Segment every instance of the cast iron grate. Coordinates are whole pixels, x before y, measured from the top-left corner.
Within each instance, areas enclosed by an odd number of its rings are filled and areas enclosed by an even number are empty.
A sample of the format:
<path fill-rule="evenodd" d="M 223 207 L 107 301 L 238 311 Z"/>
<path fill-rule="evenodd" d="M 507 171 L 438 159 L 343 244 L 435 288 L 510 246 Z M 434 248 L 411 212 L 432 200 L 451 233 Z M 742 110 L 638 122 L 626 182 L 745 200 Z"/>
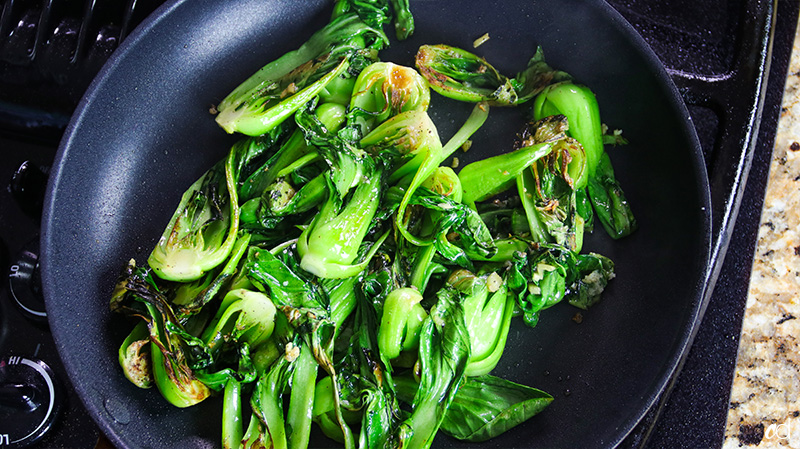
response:
<path fill-rule="evenodd" d="M 0 3 L 0 125 L 4 131 L 57 141 L 72 112 L 94 77 L 120 43 L 142 19 L 151 13 L 163 1 L 155 0 L 127 0 L 123 1 L 103 0 L 6 0 Z"/>

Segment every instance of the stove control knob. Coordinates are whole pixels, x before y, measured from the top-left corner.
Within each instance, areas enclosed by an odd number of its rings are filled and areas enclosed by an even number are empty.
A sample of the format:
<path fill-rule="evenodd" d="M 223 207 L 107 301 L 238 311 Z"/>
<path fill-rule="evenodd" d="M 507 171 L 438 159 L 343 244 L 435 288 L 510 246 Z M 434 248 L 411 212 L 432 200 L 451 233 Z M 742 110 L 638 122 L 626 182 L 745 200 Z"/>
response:
<path fill-rule="evenodd" d="M 16 356 L 0 357 L 0 448 L 21 448 L 36 444 L 53 427 L 61 408 L 63 400 L 63 392 L 50 367 L 41 360 Z"/>
<path fill-rule="evenodd" d="M 24 161 L 14 173 L 10 185 L 10 190 L 20 209 L 31 217 L 37 218 L 41 216 L 48 177 L 49 168 L 38 166 L 29 161 Z"/>
<path fill-rule="evenodd" d="M 26 316 L 38 321 L 46 320 L 45 306 L 42 293 L 38 259 L 39 242 L 37 238 L 27 244 L 14 258 L 9 268 L 9 283 L 11 295 Z"/>

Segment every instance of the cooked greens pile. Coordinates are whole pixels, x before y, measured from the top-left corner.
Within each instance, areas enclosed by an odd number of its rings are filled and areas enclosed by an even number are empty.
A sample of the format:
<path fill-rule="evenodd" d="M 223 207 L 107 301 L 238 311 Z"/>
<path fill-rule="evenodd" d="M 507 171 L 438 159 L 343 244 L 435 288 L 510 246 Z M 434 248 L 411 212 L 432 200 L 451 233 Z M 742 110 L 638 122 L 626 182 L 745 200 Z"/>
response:
<path fill-rule="evenodd" d="M 490 375 L 502 356 L 513 316 L 534 327 L 542 311 L 564 300 L 584 310 L 598 301 L 615 268 L 611 260 L 599 254 L 581 252 L 584 232 L 592 229 L 595 216 L 614 239 L 629 234 L 637 227 L 604 149 L 604 134 L 593 92 L 546 64 L 540 50 L 514 78 L 505 77 L 482 58 L 464 50 L 443 45 L 420 47 L 414 69 L 379 60 L 377 52 L 389 44 L 382 26 L 393 23 L 399 39 L 413 32 L 413 18 L 403 0 L 338 0 L 330 23 L 300 47 L 265 66 L 218 104 L 216 120 L 225 131 L 244 135 L 223 158 L 186 190 L 170 222 L 143 267 L 131 260 L 112 294 L 111 309 L 141 319 L 120 347 L 119 361 L 126 376 L 140 388 L 157 387 L 167 402 L 187 408 L 215 394 L 223 399 L 222 445 L 226 448 L 255 447 L 306 448 L 313 425 L 348 448 L 427 448 L 438 430 L 467 441 L 485 441 L 532 417 L 553 401 L 547 393 Z M 507 152 L 466 165 L 457 174 L 447 161 L 483 124 L 492 106 L 522 106 L 529 119 Z M 430 91 L 474 104 L 472 113 L 452 139 L 443 144 L 429 115 Z"/>

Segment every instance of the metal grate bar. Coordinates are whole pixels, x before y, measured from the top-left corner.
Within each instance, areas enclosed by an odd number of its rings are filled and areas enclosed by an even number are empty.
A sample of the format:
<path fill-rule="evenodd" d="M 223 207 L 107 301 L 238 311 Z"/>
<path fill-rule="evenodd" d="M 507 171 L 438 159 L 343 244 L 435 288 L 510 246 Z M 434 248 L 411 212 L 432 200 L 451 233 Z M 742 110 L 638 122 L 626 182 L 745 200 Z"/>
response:
<path fill-rule="evenodd" d="M 46 36 L 50 21 L 53 0 L 43 0 L 43 6 L 39 14 L 35 39 L 34 44 L 30 51 L 29 56 L 30 61 L 33 61 L 46 41 L 47 37 Z"/>
<path fill-rule="evenodd" d="M 125 39 L 131 30 L 132 26 L 134 26 L 133 19 L 137 4 L 137 0 L 128 0 L 126 3 L 126 7 L 125 9 L 119 38 L 121 43 Z"/>
<path fill-rule="evenodd" d="M 10 32 L 10 26 L 12 11 L 14 7 L 14 0 L 7 0 L 3 5 L 2 12 L 0 12 L 0 38 L 5 38 Z"/>
<path fill-rule="evenodd" d="M 94 13 L 96 4 L 96 0 L 86 0 L 85 4 L 78 36 L 76 49 L 71 62 L 76 63 L 82 58 L 85 51 L 88 36 Z"/>

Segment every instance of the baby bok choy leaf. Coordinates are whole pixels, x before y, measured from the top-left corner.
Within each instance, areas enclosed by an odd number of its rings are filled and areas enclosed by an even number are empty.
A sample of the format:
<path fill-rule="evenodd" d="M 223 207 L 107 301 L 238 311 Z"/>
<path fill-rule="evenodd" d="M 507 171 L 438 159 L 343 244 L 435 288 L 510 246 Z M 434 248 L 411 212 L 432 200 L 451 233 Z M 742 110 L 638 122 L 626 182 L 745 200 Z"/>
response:
<path fill-rule="evenodd" d="M 420 330 L 413 325 L 415 316 L 419 315 L 418 311 L 414 314 L 415 309 L 422 309 L 424 314 L 424 310 L 419 304 L 424 297 L 414 288 L 405 287 L 394 290 L 388 294 L 385 300 L 378 335 L 378 346 L 381 356 L 388 360 L 398 357 L 403 348 L 410 345 L 406 340 L 413 341 L 414 339 L 419 340 L 419 335 L 414 333 Z M 412 326 L 409 330 L 409 321 Z"/>
<path fill-rule="evenodd" d="M 416 245 L 423 246 L 431 243 L 415 237 L 408 229 L 406 210 L 413 194 L 434 172 L 441 162 L 442 146 L 437 129 L 425 111 L 418 109 L 401 113 L 384 122 L 361 140 L 361 145 L 371 153 L 395 160 L 400 166 L 389 177 L 389 182 L 393 183 L 409 176 L 411 179 L 395 214 L 395 223 L 402 236 Z"/>
<path fill-rule="evenodd" d="M 414 19 L 409 6 L 409 0 L 390 0 L 395 15 L 394 24 L 396 33 L 396 37 L 400 40 L 405 40 L 415 31 Z"/>
<path fill-rule="evenodd" d="M 252 135 L 257 135 L 266 132 L 325 88 L 327 84 L 340 78 L 349 62 L 359 67 L 359 60 L 373 57 L 365 49 L 372 48 L 379 49 L 388 44 L 388 40 L 381 30 L 368 26 L 354 13 L 347 13 L 334 18 L 328 25 L 316 33 L 298 49 L 288 53 L 266 65 L 232 91 L 217 107 L 219 114 L 216 119 L 218 124 L 229 133 L 237 131 Z"/>
<path fill-rule="evenodd" d="M 518 97 L 509 79 L 501 74 L 490 64 L 485 59 L 465 50 L 447 45 L 424 45 L 419 48 L 416 58 L 416 65 L 421 74 L 425 77 L 436 92 L 444 96 L 454 99 L 467 102 L 487 101 L 492 105 L 508 105 L 516 103 Z"/>
<path fill-rule="evenodd" d="M 296 121 L 302 124 L 266 162 L 247 179 L 240 189 L 240 201 L 245 202 L 241 207 L 241 227 L 250 232 L 257 233 L 260 240 L 277 241 L 285 240 L 288 236 L 300 234 L 295 225 L 304 225 L 316 206 L 323 202 L 327 195 L 327 188 L 318 148 L 309 144 L 306 138 L 307 133 L 317 133 L 309 141 L 328 144 L 327 138 L 335 138 L 334 132 L 339 129 L 344 122 L 344 106 L 333 103 L 322 103 L 313 108 L 305 107 L 296 113 Z M 342 162 L 352 162 L 356 172 L 358 167 L 356 158 Z M 345 152 L 333 151 L 337 155 L 341 155 Z"/>
<path fill-rule="evenodd" d="M 511 152 L 494 156 L 471 163 L 464 167 L 458 174 L 463 188 L 463 202 L 474 207 L 475 202 L 485 200 L 512 187 L 517 177 L 526 169 L 537 160 L 549 154 L 552 150 L 553 144 L 549 142 L 544 142 L 520 148 Z"/>
<path fill-rule="evenodd" d="M 222 300 L 221 306 L 216 315 L 209 324 L 201 337 L 212 353 L 219 352 L 221 346 L 228 341 L 245 342 L 251 347 L 256 348 L 270 337 L 274 328 L 276 308 L 268 296 L 261 292 L 244 289 L 236 289 L 228 292 Z"/>
<path fill-rule="evenodd" d="M 548 86 L 536 98 L 533 105 L 533 113 L 534 119 L 539 120 L 549 116 L 561 115 L 566 116 L 569 124 L 568 134 L 579 142 L 585 150 L 586 164 L 586 170 L 585 175 L 575 179 L 576 188 L 582 188 L 586 186 L 589 178 L 593 177 L 600 157 L 604 153 L 603 144 L 603 135 L 598 104 L 595 95 L 588 87 L 568 82 Z"/>
<path fill-rule="evenodd" d="M 449 261 L 465 268 L 472 268 L 472 261 L 470 255 L 486 258 L 490 258 L 496 253 L 497 249 L 489 230 L 476 211 L 464 204 L 420 186 L 410 198 L 408 204 L 412 206 L 421 206 L 423 210 L 428 212 L 425 224 L 429 224 L 424 231 L 427 235 L 417 237 L 417 241 L 425 243 L 432 243 L 434 249 Z"/>
<path fill-rule="evenodd" d="M 300 348 L 300 352 L 294 363 L 295 367 L 292 374 L 290 398 L 287 413 L 286 422 L 289 445 L 289 449 L 307 449 L 311 432 L 312 416 L 311 411 L 313 410 L 318 364 L 308 344 L 303 343 Z"/>
<path fill-rule="evenodd" d="M 514 310 L 514 297 L 509 294 L 502 278 L 495 272 L 479 276 L 464 269 L 453 271 L 446 282 L 459 292 L 464 310 L 465 323 L 469 332 L 471 348 L 469 360 L 465 370 L 466 376 L 477 376 L 487 374 L 495 368 L 504 350 Z"/>
<path fill-rule="evenodd" d="M 586 86 L 567 82 L 550 85 L 536 97 L 533 108 L 534 118 L 539 119 L 546 116 L 558 114 L 565 115 L 569 122 L 569 135 L 579 142 L 585 151 L 586 172 L 575 180 L 576 191 L 587 187 L 588 196 L 602 225 L 611 237 L 618 238 L 628 235 L 636 229 L 636 221 L 619 184 L 614 175 L 610 160 L 603 146 L 603 128 L 600 118 L 599 107 L 594 93 Z"/>
<path fill-rule="evenodd" d="M 285 90 L 276 98 L 258 97 L 234 110 L 226 109 L 217 116 L 217 122 L 229 133 L 238 132 L 252 136 L 257 136 L 269 132 L 319 94 L 326 85 L 344 73 L 350 64 L 348 58 L 343 58 L 336 66 L 322 77 L 304 88 L 285 97 Z M 290 86 L 296 86 L 293 82 Z"/>
<path fill-rule="evenodd" d="M 280 258 L 268 250 L 256 247 L 251 247 L 248 253 L 244 269 L 248 278 L 256 285 L 267 292 L 276 307 L 281 308 L 325 310 L 327 305 L 322 292 L 315 286 L 309 283 Z"/>
<path fill-rule="evenodd" d="M 428 245 L 411 250 L 416 254 L 408 258 L 413 260 L 410 271 L 409 284 L 420 292 L 424 292 L 430 279 L 434 274 L 447 271 L 443 265 L 432 262 L 438 250 L 435 245 Z M 424 181 L 421 187 L 443 197 L 451 199 L 460 205 L 462 191 L 459 178 L 450 167 L 438 166 L 429 178 Z M 439 216 L 438 212 L 430 211 L 429 220 L 423 218 L 421 235 L 432 235 L 436 233 L 434 224 Z M 446 241 L 449 245 L 445 234 L 436 242 Z M 399 247 L 399 253 L 403 254 L 403 250 Z M 399 256 L 395 259 L 403 258 Z M 442 234 L 446 233 L 445 229 Z"/>
<path fill-rule="evenodd" d="M 146 322 L 140 322 L 134 328 L 121 345 L 118 352 L 118 360 L 127 379 L 140 388 L 151 388 L 154 382 L 152 374 L 150 351 L 150 346 L 149 333 Z"/>
<path fill-rule="evenodd" d="M 154 383 L 164 398 L 174 406 L 183 408 L 199 403 L 211 395 L 211 391 L 195 374 L 194 369 L 201 369 L 211 361 L 200 340 L 187 333 L 171 308 L 167 298 L 160 290 L 150 270 L 129 266 L 125 276 L 118 282 L 111 303 L 112 310 L 141 318 L 146 324 L 149 336 L 150 361 L 149 365 Z M 142 328 L 135 328 L 129 340 L 141 341 Z M 139 358 L 142 354 L 137 351 L 134 355 Z M 138 367 L 146 369 L 146 364 Z"/>
<path fill-rule="evenodd" d="M 602 293 L 609 281 L 615 277 L 613 261 L 604 256 L 594 253 L 580 254 L 576 256 L 575 265 L 574 269 L 567 281 L 568 285 L 566 296 L 570 304 L 574 306 L 585 310 L 599 301 Z"/>
<path fill-rule="evenodd" d="M 148 258 L 148 264 L 158 276 L 166 280 L 182 282 L 194 281 L 202 277 L 205 273 L 221 264 L 229 257 L 237 239 L 239 227 L 240 208 L 238 198 L 238 186 L 240 175 L 251 160 L 255 159 L 262 153 L 258 140 L 243 139 L 233 145 L 226 158 L 216 164 L 195 182 L 184 194 L 160 239 Z"/>
<path fill-rule="evenodd" d="M 463 202 L 473 207 L 475 202 L 485 200 L 512 187 L 515 181 L 524 171 L 538 160 L 551 153 L 555 144 L 566 138 L 566 121 L 555 118 L 536 122 L 527 125 L 516 142 L 513 151 L 483 159 L 467 165 L 458 173 L 464 193 Z"/>
<path fill-rule="evenodd" d="M 236 199 L 235 189 L 228 189 L 225 163 L 221 162 L 210 169 L 185 192 L 173 216 L 147 261 L 159 277 L 169 280 L 183 282 L 197 280 L 207 271 L 222 263 L 228 255 L 233 244 L 238 227 L 238 219 L 232 219 L 232 215 L 238 215 L 238 205 L 230 198 Z"/>
<path fill-rule="evenodd" d="M 359 448 L 385 448 L 394 428 L 399 417 L 400 411 L 395 397 L 392 379 L 392 370 L 387 358 L 381 348 L 377 313 L 373 304 L 382 296 L 382 290 L 377 291 L 362 284 L 356 290 L 357 302 L 353 324 L 353 334 L 349 341 L 349 345 L 337 366 L 344 384 L 342 393 L 346 398 L 341 405 L 348 410 L 360 412 L 361 427 L 359 437 Z M 363 276 L 368 285 L 378 281 L 381 275 L 373 272 Z M 384 306 L 384 313 L 389 306 Z"/>
<path fill-rule="evenodd" d="M 288 449 L 287 431 L 283 395 L 288 390 L 297 358 L 300 352 L 300 346 L 302 341 L 298 336 L 291 341 L 287 342 L 285 346 L 285 353 L 275 361 L 268 371 L 259 377 L 251 398 L 251 407 L 259 422 L 266 430 L 264 437 L 268 438 L 269 442 L 265 447 L 272 447 L 276 449 Z"/>
<path fill-rule="evenodd" d="M 427 111 L 430 101 L 430 90 L 427 82 L 415 69 L 388 62 L 376 62 L 366 67 L 359 75 L 354 86 L 348 114 L 348 126 L 353 126 L 357 128 L 361 136 L 366 136 L 375 126 L 400 113 L 415 110 Z"/>
<path fill-rule="evenodd" d="M 421 365 L 420 385 L 414 397 L 411 415 L 399 425 L 394 436 L 400 447 L 411 449 L 429 448 L 447 410 L 464 378 L 464 371 L 470 356 L 470 337 L 464 321 L 464 311 L 458 299 L 458 293 L 451 287 L 444 287 L 437 292 L 437 302 L 433 307 L 420 332 L 419 358 Z"/>
<path fill-rule="evenodd" d="M 543 54 L 540 47 L 525 70 L 517 74 L 515 78 L 509 78 L 503 75 L 483 58 L 463 49 L 446 45 L 424 45 L 419 48 L 416 58 L 416 66 L 437 93 L 449 98 L 467 102 L 477 102 L 484 101 L 493 106 L 514 106 L 528 101 L 552 82 L 570 78 L 566 73 L 551 69 L 544 61 Z"/>
<path fill-rule="evenodd" d="M 609 156 L 605 152 L 601 157 L 596 170 L 594 178 L 589 180 L 589 184 L 587 190 L 598 219 L 608 234 L 615 239 L 621 238 L 630 234 L 639 227 L 622 189 L 614 174 Z"/>
<path fill-rule="evenodd" d="M 393 22 L 398 40 L 404 40 L 414 33 L 414 24 L 413 17 L 409 8 L 408 0 L 336 0 L 334 7 L 334 17 L 352 11 L 356 12 L 361 19 L 370 26 L 380 29 L 385 23 Z M 392 8 L 390 12 L 390 4 Z"/>
<path fill-rule="evenodd" d="M 465 377 L 450 405 L 441 424 L 440 430 L 451 437 L 464 441 L 483 442 L 500 435 L 536 415 L 548 406 L 553 400 L 552 396 L 543 391 L 490 375 L 482 375 L 473 377 Z M 409 375 L 393 376 L 394 383 L 398 398 L 409 403 L 420 385 Z"/>
<path fill-rule="evenodd" d="M 333 340 L 336 333 L 336 323 L 330 319 L 330 296 L 336 297 L 340 295 L 334 292 L 326 293 L 310 274 L 301 269 L 297 252 L 293 245 L 280 249 L 276 249 L 274 254 L 270 251 L 258 248 L 251 249 L 245 268 L 248 272 L 248 276 L 254 284 L 266 290 L 288 323 L 291 333 L 296 336 L 293 346 L 286 344 L 287 357 L 295 364 L 293 355 L 305 350 L 310 351 L 317 363 L 332 379 L 332 389 L 334 390 L 335 420 L 340 427 L 346 441 L 352 442 L 352 435 L 344 420 L 338 407 L 339 389 L 333 361 Z M 313 398 L 315 394 L 311 391 L 302 394 L 303 401 Z M 305 426 L 309 421 L 297 416 L 297 422 Z M 311 411 L 310 405 L 299 409 L 297 413 Z M 311 371 L 299 375 L 310 379 Z M 337 311 L 337 319 L 341 319 L 341 311 Z M 338 287 L 346 287 L 347 283 L 342 283 Z M 305 432 L 298 429 L 298 435 Z M 306 388 L 313 388 L 304 383 Z M 326 281 L 327 286 L 333 288 Z M 353 447 L 351 443 L 346 447 Z"/>
<path fill-rule="evenodd" d="M 281 178 L 314 161 L 316 154 L 314 148 L 307 144 L 303 131 L 295 127 L 295 122 L 291 120 L 285 120 L 278 129 L 291 129 L 291 132 L 285 132 L 277 139 L 273 139 L 275 149 L 263 163 L 250 165 L 246 174 L 240 181 L 239 194 L 240 202 L 248 202 L 262 195 L 276 179 Z M 324 127 L 328 129 L 338 129 L 344 121 L 344 106 L 332 103 L 321 103 L 312 110 L 314 114 Z M 260 141 L 276 131 L 275 130 L 259 138 Z"/>
<path fill-rule="evenodd" d="M 567 278 L 571 272 L 573 252 L 560 247 L 555 246 L 541 251 L 532 251 L 516 254 L 510 265 L 509 270 L 506 274 L 507 284 L 511 293 L 515 296 L 517 305 L 522 312 L 523 319 L 528 326 L 533 327 L 538 323 L 540 312 L 560 302 L 565 298 L 567 282 Z"/>
<path fill-rule="evenodd" d="M 339 123 L 334 127 L 329 126 L 326 122 L 325 114 L 318 115 L 310 113 L 314 104 L 310 104 L 307 108 L 302 109 L 297 112 L 295 119 L 303 133 L 307 143 L 315 148 L 318 158 L 324 161 L 329 170 L 326 176 L 332 180 L 339 196 L 344 197 L 355 185 L 361 181 L 363 176 L 368 175 L 367 170 L 372 168 L 368 156 L 363 150 L 352 144 L 349 140 L 341 138 L 337 132 Z M 327 104 L 321 104 L 315 111 L 324 110 Z"/>
<path fill-rule="evenodd" d="M 571 157 L 567 148 L 569 140 L 565 139 L 559 142 L 553 152 L 533 164 L 530 169 L 523 172 L 517 179 L 517 185 L 521 201 L 527 217 L 532 239 L 540 243 L 554 243 L 578 251 L 582 245 L 583 219 L 577 214 L 576 203 L 576 195 L 571 183 L 571 179 L 568 174 L 568 167 Z"/>
<path fill-rule="evenodd" d="M 378 29 L 382 29 L 383 25 L 391 21 L 391 14 L 389 0 L 335 0 L 332 15 L 333 19 L 350 12 L 355 12 L 363 22 L 371 27 Z"/>
<path fill-rule="evenodd" d="M 362 271 L 387 234 L 373 244 L 368 253 L 359 259 L 359 251 L 376 212 L 381 198 L 381 167 L 368 164 L 369 168 L 361 183 L 356 186 L 351 196 L 346 199 L 341 198 L 332 181 L 329 184 L 328 198 L 309 226 L 304 230 L 298 240 L 297 246 L 301 261 L 300 265 L 306 271 L 323 278 L 344 278 L 356 275 Z"/>

